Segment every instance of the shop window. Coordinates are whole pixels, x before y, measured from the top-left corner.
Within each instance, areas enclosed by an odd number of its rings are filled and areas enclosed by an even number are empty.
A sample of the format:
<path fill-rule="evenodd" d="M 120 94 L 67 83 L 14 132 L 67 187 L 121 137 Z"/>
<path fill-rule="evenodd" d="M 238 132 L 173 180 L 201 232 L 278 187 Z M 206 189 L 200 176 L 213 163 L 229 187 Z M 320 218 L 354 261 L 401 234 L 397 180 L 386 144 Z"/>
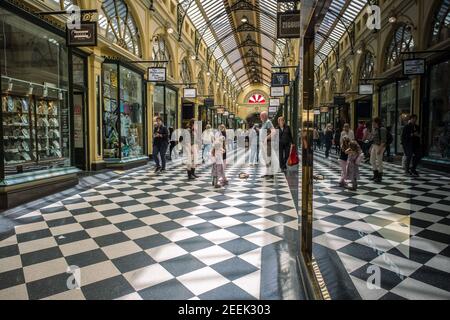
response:
<path fill-rule="evenodd" d="M 359 77 L 361 79 L 371 79 L 374 77 L 374 73 L 375 61 L 373 55 L 370 51 L 366 51 L 362 59 L 361 66 L 360 64 Z"/>
<path fill-rule="evenodd" d="M 432 33 L 431 41 L 431 45 L 434 45 L 443 41 L 450 38 L 450 0 L 443 0 L 441 5 L 437 9 L 434 17 Z"/>
<path fill-rule="evenodd" d="M 167 75 L 173 78 L 172 58 L 165 40 L 162 36 L 158 35 L 154 37 L 153 36 L 152 45 L 152 60 L 157 61 L 170 61 L 166 64 L 159 64 L 155 66 L 160 67 L 166 66 L 167 68 Z"/>
<path fill-rule="evenodd" d="M 65 39 L 55 35 L 5 10 L 0 9 L 0 15 L 2 19 L 0 26 L 0 47 L 1 91 L 1 111 L 0 115 L 3 139 L 3 145 L 0 145 L 0 155 L 3 159 L 4 168 L 0 168 L 0 176 L 5 176 L 43 170 L 67 167 L 71 166 L 70 123 L 70 116 L 68 102 L 68 51 L 65 45 Z"/>
<path fill-rule="evenodd" d="M 448 76 L 450 72 L 450 61 L 445 61 L 445 62 L 432 66 L 430 73 L 430 105 L 429 120 L 426 124 L 428 127 L 428 141 L 426 145 L 429 147 L 428 152 L 428 156 L 434 159 L 450 161 L 450 80 Z"/>
<path fill-rule="evenodd" d="M 415 44 L 412 33 L 411 26 L 405 24 L 401 24 L 395 31 L 386 50 L 385 61 L 385 70 L 388 70 L 396 66 L 401 63 L 402 59 L 401 53 L 411 51 L 414 49 Z"/>
<path fill-rule="evenodd" d="M 128 159 L 143 156 L 144 152 L 144 117 L 145 113 L 143 103 L 142 85 L 143 79 L 141 75 L 114 62 L 114 63 L 103 63 L 103 86 L 104 108 L 104 159 Z"/>
<path fill-rule="evenodd" d="M 139 31 L 131 13 L 130 12 L 127 5 L 124 0 L 103 0 L 101 7 L 102 11 L 99 15 L 99 27 L 104 36 L 121 47 L 129 51 L 135 55 L 141 57 L 140 38 Z"/>

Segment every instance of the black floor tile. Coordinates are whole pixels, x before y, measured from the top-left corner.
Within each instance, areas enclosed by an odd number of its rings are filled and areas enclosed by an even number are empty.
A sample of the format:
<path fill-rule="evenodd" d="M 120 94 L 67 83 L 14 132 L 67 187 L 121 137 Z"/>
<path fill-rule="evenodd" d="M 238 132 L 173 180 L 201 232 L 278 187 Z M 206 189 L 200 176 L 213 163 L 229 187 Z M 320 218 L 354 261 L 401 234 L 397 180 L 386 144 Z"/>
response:
<path fill-rule="evenodd" d="M 132 287 L 123 276 L 120 275 L 113 278 L 108 279 L 84 286 L 81 288 L 84 295 L 87 300 L 113 300 L 135 292 L 135 291 Z"/>
<path fill-rule="evenodd" d="M 213 246 L 214 246 L 214 243 L 202 237 L 198 236 L 179 241 L 175 243 L 185 250 L 189 252 L 193 252 Z"/>
<path fill-rule="evenodd" d="M 104 252 L 100 249 L 94 249 L 96 250 L 92 250 L 85 252 L 73 255 L 66 257 L 65 258 L 68 264 L 68 265 L 72 265 L 77 266 L 81 268 L 99 263 L 104 262 L 109 260 L 109 259 Z"/>
<path fill-rule="evenodd" d="M 205 267 L 206 265 L 199 260 L 193 256 L 189 254 L 172 259 L 162 262 L 161 265 L 163 267 L 168 271 L 174 276 L 177 277 Z"/>
<path fill-rule="evenodd" d="M 19 285 L 24 284 L 25 282 L 24 274 L 23 273 L 23 269 L 20 268 L 2 273 L 0 273 L 0 290 L 1 290 Z"/>
<path fill-rule="evenodd" d="M 184 286 L 176 279 L 171 279 L 171 280 L 164 282 L 146 289 L 139 291 L 141 297 L 146 300 L 187 300 L 193 297 L 195 295 Z"/>
<path fill-rule="evenodd" d="M 124 274 L 125 273 L 149 266 L 156 262 L 146 253 L 142 251 L 137 253 L 122 257 L 112 260 L 112 261 L 119 271 Z"/>
<path fill-rule="evenodd" d="M 22 263 L 23 267 L 28 266 L 35 264 L 53 260 L 59 258 L 63 257 L 63 255 L 59 247 L 54 247 L 46 249 L 24 254 L 21 255 Z"/>
<path fill-rule="evenodd" d="M 212 270 L 213 269 L 223 276 L 232 281 L 249 274 L 257 271 L 259 269 L 254 266 L 243 260 L 237 257 L 235 257 L 211 266 Z"/>
<path fill-rule="evenodd" d="M 140 246 L 143 250 L 145 250 L 164 245 L 165 244 L 171 243 L 171 241 L 159 234 L 158 234 L 150 236 L 134 240 L 134 242 Z"/>

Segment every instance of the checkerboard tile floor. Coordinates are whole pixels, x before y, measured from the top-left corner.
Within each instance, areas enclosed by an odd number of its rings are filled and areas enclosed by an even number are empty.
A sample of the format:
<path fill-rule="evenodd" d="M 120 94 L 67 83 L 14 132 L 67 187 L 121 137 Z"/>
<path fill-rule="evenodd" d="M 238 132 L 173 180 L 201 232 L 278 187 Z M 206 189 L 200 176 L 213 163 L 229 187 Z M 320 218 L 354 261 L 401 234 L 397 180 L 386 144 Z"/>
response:
<path fill-rule="evenodd" d="M 62 199 L 38 209 L 31 209 L 19 216 L 3 213 L 0 243 L 0 299 L 206 299 L 262 299 L 267 291 L 282 292 L 272 286 L 276 270 L 268 270 L 267 265 L 284 265 L 279 255 L 267 254 L 294 241 L 288 235 L 297 231 L 297 214 L 284 175 L 277 175 L 272 182 L 261 179 L 258 169 L 231 167 L 226 171 L 231 179 L 227 189 L 214 189 L 211 184 L 210 169 L 204 168 L 200 173 L 200 179 L 188 182 L 183 166 L 172 166 L 165 174 L 154 174 L 151 167 L 131 171 L 82 192 Z M 249 180 L 238 180 L 241 170 L 252 174 Z M 68 289 L 76 283 L 75 278 L 82 285 L 80 289 Z M 278 299 L 296 299 L 299 297 L 278 295 Z M 291 287 L 299 287 L 298 283 L 291 283 Z M 68 273 L 71 268 L 76 271 Z"/>
<path fill-rule="evenodd" d="M 401 166 L 389 163 L 385 165 L 384 180 L 382 184 L 375 184 L 367 180 L 373 175 L 369 165 L 362 165 L 360 187 L 356 193 L 338 187 L 340 169 L 336 155 L 326 159 L 320 151 L 315 156 L 315 172 L 324 176 L 326 180 L 315 183 L 314 206 L 314 243 L 335 252 L 354 285 L 356 294 L 354 298 L 371 299 L 450 299 L 450 175 L 423 169 L 420 179 L 404 176 Z M 380 267 L 380 284 L 373 289 L 368 288 L 367 281 L 375 272 L 374 266 Z M 338 297 L 339 293 L 335 291 L 334 296 Z M 373 278 L 368 282 L 373 283 Z"/>

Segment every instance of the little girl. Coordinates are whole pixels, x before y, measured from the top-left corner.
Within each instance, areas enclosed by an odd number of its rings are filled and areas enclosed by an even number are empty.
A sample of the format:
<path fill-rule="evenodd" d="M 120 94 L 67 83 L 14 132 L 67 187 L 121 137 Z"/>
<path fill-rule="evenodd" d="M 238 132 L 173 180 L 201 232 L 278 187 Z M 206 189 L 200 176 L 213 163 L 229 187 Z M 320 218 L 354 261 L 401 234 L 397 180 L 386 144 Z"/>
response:
<path fill-rule="evenodd" d="M 352 188 L 349 189 L 357 192 L 357 182 L 360 178 L 359 167 L 363 160 L 364 156 L 361 149 L 359 145 L 356 141 L 351 141 L 349 144 L 349 148 L 345 151 L 348 155 L 347 168 L 347 179 L 352 181 Z"/>
<path fill-rule="evenodd" d="M 350 140 L 348 137 L 344 137 L 342 142 L 339 161 L 341 168 L 341 175 L 340 184 L 339 182 L 340 187 L 346 187 L 347 185 L 346 181 L 345 180 L 347 176 L 347 172 L 348 158 L 347 150 L 349 149 Z"/>
<path fill-rule="evenodd" d="M 212 173 L 212 179 L 213 177 L 212 183 L 215 188 L 221 188 L 221 184 L 218 182 L 221 181 L 223 185 L 224 184 L 226 180 L 224 166 L 223 155 L 224 151 L 222 146 L 222 142 L 218 139 L 220 141 L 216 141 L 213 146 L 211 151 Z"/>

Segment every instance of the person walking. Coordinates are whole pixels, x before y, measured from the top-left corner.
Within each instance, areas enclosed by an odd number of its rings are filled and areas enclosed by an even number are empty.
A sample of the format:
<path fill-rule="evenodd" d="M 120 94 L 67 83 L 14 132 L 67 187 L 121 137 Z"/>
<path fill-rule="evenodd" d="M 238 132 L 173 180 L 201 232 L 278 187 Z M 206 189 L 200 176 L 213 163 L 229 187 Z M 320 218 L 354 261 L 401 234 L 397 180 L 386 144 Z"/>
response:
<path fill-rule="evenodd" d="M 173 150 L 176 146 L 177 145 L 177 141 L 174 138 L 174 129 L 175 128 L 171 127 L 169 129 L 169 138 L 170 142 L 169 151 L 169 156 L 168 160 L 172 161 Z"/>
<path fill-rule="evenodd" d="M 324 140 L 324 127 L 323 129 L 319 127 L 319 150 L 323 150 Z"/>
<path fill-rule="evenodd" d="M 349 150 L 351 141 L 348 137 L 344 137 L 343 141 L 342 139 L 341 150 L 339 159 L 339 163 L 341 168 L 341 178 L 339 183 L 340 187 L 345 187 L 347 186 L 346 181 L 347 175 L 348 155 L 347 151 Z"/>
<path fill-rule="evenodd" d="M 204 163 L 208 162 L 206 160 L 210 159 L 210 155 L 213 142 L 214 142 L 214 134 L 213 134 L 211 125 L 207 124 L 206 129 L 202 134 L 202 141 L 203 145 L 202 154 L 202 162 Z M 205 161 L 205 153 L 207 157 Z"/>
<path fill-rule="evenodd" d="M 261 164 L 265 166 L 266 170 L 265 174 L 262 178 L 268 178 L 270 179 L 274 177 L 274 174 L 271 166 L 272 148 L 272 144 L 271 142 L 273 137 L 276 133 L 276 130 L 270 120 L 267 112 L 263 111 L 260 115 L 260 119 L 262 124 L 260 134 L 260 157 L 259 157 Z"/>
<path fill-rule="evenodd" d="M 324 136 L 325 146 L 325 156 L 328 160 L 330 152 L 330 151 L 333 144 L 333 128 L 331 124 L 328 124 L 326 128 Z"/>
<path fill-rule="evenodd" d="M 394 138 L 392 134 L 392 126 L 390 126 L 385 129 L 387 129 L 387 133 L 386 150 L 386 160 L 389 162 L 393 162 L 393 160 L 391 156 L 391 148 L 393 141 L 394 143 Z"/>
<path fill-rule="evenodd" d="M 168 146 L 169 140 L 169 134 L 168 130 L 164 125 L 160 116 L 156 117 L 156 122 L 155 127 L 153 133 L 153 155 L 156 166 L 155 173 L 159 172 L 164 172 L 166 169 L 166 154 Z"/>
<path fill-rule="evenodd" d="M 381 119 L 377 117 L 373 121 L 373 143 L 371 149 L 370 156 L 370 160 L 373 170 L 374 176 L 371 180 L 377 183 L 381 183 L 383 176 L 383 156 L 385 151 L 387 139 L 387 130 L 383 127 Z"/>
<path fill-rule="evenodd" d="M 319 147 L 320 141 L 320 137 L 319 132 L 317 128 L 318 127 L 315 127 L 313 133 L 313 137 L 314 151 L 316 151 Z"/>
<path fill-rule="evenodd" d="M 222 150 L 220 151 L 219 155 L 222 154 L 222 163 L 224 172 L 225 172 L 226 168 L 227 160 L 227 132 L 226 128 L 224 124 L 219 125 L 219 130 L 216 134 L 215 139 L 215 143 L 219 142 L 222 146 Z M 227 185 L 228 181 L 225 174 L 223 175 L 222 184 L 223 185 Z"/>
<path fill-rule="evenodd" d="M 363 131 L 363 146 L 362 148 L 367 164 L 370 160 L 370 149 L 372 145 L 373 141 L 372 125 L 371 123 L 367 123 L 366 126 Z"/>
<path fill-rule="evenodd" d="M 408 124 L 403 128 L 402 135 L 402 145 L 406 156 L 405 171 L 405 175 L 412 175 L 418 177 L 417 167 L 419 163 L 421 154 L 421 139 L 420 128 L 417 124 L 417 115 L 411 115 Z"/>
<path fill-rule="evenodd" d="M 340 127 L 337 127 L 334 133 L 333 139 L 333 143 L 335 147 L 336 156 L 337 154 L 338 156 L 340 152 L 341 140 L 341 131 Z"/>
<path fill-rule="evenodd" d="M 360 146 L 361 150 L 363 150 L 364 138 L 364 132 L 366 125 L 365 121 L 359 121 L 358 126 L 355 133 L 355 139 L 358 143 Z"/>
<path fill-rule="evenodd" d="M 344 138 L 348 138 L 350 141 L 354 141 L 355 139 L 355 135 L 353 131 L 354 130 L 351 130 L 350 126 L 348 123 L 344 124 L 343 129 L 340 136 L 340 140 L 339 143 L 341 147 L 344 139 Z"/>
<path fill-rule="evenodd" d="M 186 140 L 183 138 L 183 142 L 187 149 L 187 159 L 186 168 L 189 181 L 199 177 L 195 174 L 196 166 L 198 159 L 198 153 L 199 151 L 198 146 L 195 140 L 197 132 L 196 125 L 195 126 L 196 119 L 191 119 L 188 124 L 187 128 L 187 132 L 189 135 Z"/>
<path fill-rule="evenodd" d="M 345 152 L 348 154 L 347 167 L 347 176 L 346 178 L 352 182 L 352 186 L 349 190 L 357 191 L 358 185 L 358 181 L 360 178 L 360 172 L 359 167 L 361 163 L 364 156 L 361 149 L 359 145 L 356 141 L 351 141 L 349 144 L 349 149 Z"/>
<path fill-rule="evenodd" d="M 284 117 L 278 117 L 279 133 L 279 150 L 280 168 L 283 172 L 287 170 L 287 164 L 289 157 L 291 148 L 293 145 L 293 137 L 290 128 L 286 123 Z"/>
<path fill-rule="evenodd" d="M 259 144 L 258 135 L 258 131 L 259 129 L 257 124 L 255 124 L 249 131 L 249 141 L 250 153 L 249 164 L 250 166 L 254 166 L 258 164 L 258 142 Z"/>

